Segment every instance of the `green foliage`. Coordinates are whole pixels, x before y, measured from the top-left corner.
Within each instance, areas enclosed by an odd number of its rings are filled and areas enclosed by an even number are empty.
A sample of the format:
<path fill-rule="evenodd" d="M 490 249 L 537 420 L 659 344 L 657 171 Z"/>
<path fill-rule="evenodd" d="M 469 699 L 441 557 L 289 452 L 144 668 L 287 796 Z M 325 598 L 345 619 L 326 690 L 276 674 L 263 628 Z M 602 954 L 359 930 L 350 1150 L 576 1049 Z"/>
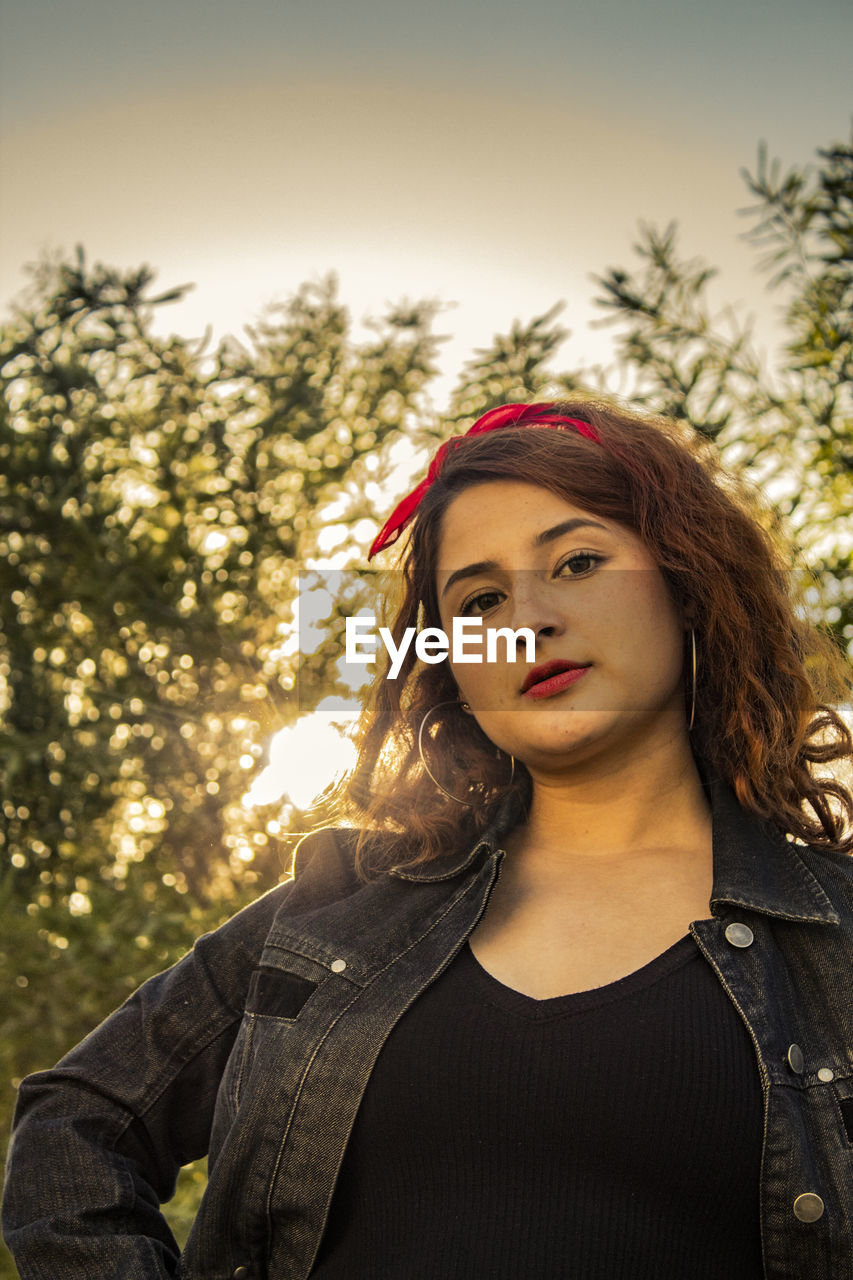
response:
<path fill-rule="evenodd" d="M 230 341 L 208 355 L 200 344 L 153 335 L 154 309 L 182 292 L 150 296 L 151 272 L 88 268 L 81 254 L 75 263 L 45 264 L 36 273 L 32 297 L 0 334 L 0 760 L 3 938 L 0 979 L 16 995 L 4 1038 L 5 1080 L 50 1064 L 145 977 L 175 960 L 198 934 L 278 879 L 288 866 L 287 814 L 247 810 L 239 803 L 274 731 L 296 718 L 295 663 L 289 648 L 295 568 L 314 548 L 324 505 L 345 498 L 338 520 L 349 526 L 363 514 L 363 490 L 375 471 L 375 455 L 422 409 L 421 389 L 436 370 L 430 305 L 393 311 L 357 344 L 332 280 L 303 288 L 252 332 L 250 350 Z M 325 687 L 319 678 L 310 693 L 319 700 Z"/>
<path fill-rule="evenodd" d="M 853 574 L 851 568 L 853 501 L 853 141 L 818 151 L 820 163 L 813 170 L 784 169 L 760 147 L 755 173 L 743 174 L 756 203 L 744 211 L 754 223 L 746 235 L 759 253 L 759 267 L 769 274 L 769 286 L 781 292 L 789 337 L 778 368 L 767 369 L 756 353 L 750 332 L 729 309 L 718 315 L 711 311 L 707 287 L 715 272 L 703 262 L 679 259 L 675 227 L 659 232 L 646 226 L 636 247 L 639 270 L 612 269 L 599 279 L 601 302 L 617 324 L 617 360 L 636 377 L 635 399 L 661 412 L 688 419 L 721 449 L 724 458 L 771 494 L 814 575 L 816 612 L 844 644 L 853 645 Z"/>
<path fill-rule="evenodd" d="M 563 307 L 559 304 L 526 324 L 515 321 L 507 335 L 496 335 L 491 347 L 476 351 L 465 367 L 451 398 L 448 419 L 463 429 L 468 421 L 501 404 L 555 398 L 587 387 L 589 375 L 581 372 L 556 374 L 548 369 L 548 364 L 569 335 L 568 331 L 555 321 Z"/>
<path fill-rule="evenodd" d="M 373 342 L 355 349 L 332 283 L 302 290 L 274 318 L 256 329 L 252 353 L 224 344 L 211 360 L 182 339 L 154 340 L 144 292 L 151 273 L 120 274 L 99 267 L 87 275 L 82 261 L 41 279 L 38 306 L 11 326 L 0 347 L 6 410 L 0 426 L 4 505 L 9 514 L 2 527 L 3 648 L 8 702 L 3 727 L 4 836 L 18 885 L 42 909 L 85 907 L 93 883 L 107 881 L 120 890 L 132 862 L 144 862 L 150 880 L 203 900 L 220 897 L 235 875 L 243 882 L 279 866 L 262 829 L 246 837 L 239 805 L 248 763 L 262 756 L 270 732 L 292 717 L 294 670 L 282 653 L 296 564 L 311 548 L 313 514 L 349 483 L 366 479 L 370 456 L 417 407 L 419 389 L 434 369 L 426 309 L 388 319 Z"/>

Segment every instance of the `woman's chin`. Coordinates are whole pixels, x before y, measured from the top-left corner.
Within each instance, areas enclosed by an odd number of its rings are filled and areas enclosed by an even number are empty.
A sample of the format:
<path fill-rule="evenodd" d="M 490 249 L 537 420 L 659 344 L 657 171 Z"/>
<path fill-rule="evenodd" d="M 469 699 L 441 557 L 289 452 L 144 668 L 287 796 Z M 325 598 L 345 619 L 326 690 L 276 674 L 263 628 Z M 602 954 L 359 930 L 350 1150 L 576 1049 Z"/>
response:
<path fill-rule="evenodd" d="M 558 724 L 541 722 L 523 734 L 506 735 L 506 743 L 501 749 L 512 754 L 532 772 L 543 771 L 549 773 L 571 768 L 597 754 L 617 746 L 619 739 L 618 722 L 612 714 L 604 712 L 577 711 L 572 714 L 568 724 L 564 712 Z"/>

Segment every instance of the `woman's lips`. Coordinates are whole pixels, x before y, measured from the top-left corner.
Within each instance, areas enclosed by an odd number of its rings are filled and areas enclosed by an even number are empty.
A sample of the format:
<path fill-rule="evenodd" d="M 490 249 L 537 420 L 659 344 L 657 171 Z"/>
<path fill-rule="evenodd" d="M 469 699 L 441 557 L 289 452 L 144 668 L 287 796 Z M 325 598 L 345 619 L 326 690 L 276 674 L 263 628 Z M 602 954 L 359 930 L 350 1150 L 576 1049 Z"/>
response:
<path fill-rule="evenodd" d="M 523 696 L 531 699 L 549 697 L 577 682 L 588 670 L 589 666 L 567 666 L 563 664 L 554 664 L 555 669 L 553 674 L 547 675 L 547 665 L 542 672 L 544 678 L 538 679 L 536 670 L 530 673 L 534 681 L 522 689 Z"/>

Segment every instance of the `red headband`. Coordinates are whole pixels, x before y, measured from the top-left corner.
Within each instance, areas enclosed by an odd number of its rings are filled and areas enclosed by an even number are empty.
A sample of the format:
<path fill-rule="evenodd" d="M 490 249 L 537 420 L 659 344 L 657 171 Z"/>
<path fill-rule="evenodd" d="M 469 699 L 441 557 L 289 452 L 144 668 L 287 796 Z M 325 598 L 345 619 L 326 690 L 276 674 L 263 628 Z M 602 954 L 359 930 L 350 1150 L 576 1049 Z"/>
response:
<path fill-rule="evenodd" d="M 400 501 L 370 547 L 368 559 L 396 540 L 414 514 L 425 494 L 439 476 L 449 450 L 457 447 L 467 437 L 506 427 L 529 427 L 533 426 L 561 428 L 572 427 L 580 434 L 600 444 L 600 435 L 590 424 L 577 419 L 560 415 L 553 403 L 537 403 L 531 404 L 513 403 L 498 407 L 481 416 L 465 434 L 451 438 L 442 444 L 434 455 L 425 478 L 415 489 Z"/>

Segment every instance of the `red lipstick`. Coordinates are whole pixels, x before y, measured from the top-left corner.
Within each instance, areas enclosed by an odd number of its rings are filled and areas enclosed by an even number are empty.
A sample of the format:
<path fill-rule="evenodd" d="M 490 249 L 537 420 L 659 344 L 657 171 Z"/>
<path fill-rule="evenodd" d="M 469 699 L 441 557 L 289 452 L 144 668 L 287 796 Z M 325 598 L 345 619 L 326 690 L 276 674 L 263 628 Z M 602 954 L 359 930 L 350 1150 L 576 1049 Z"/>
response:
<path fill-rule="evenodd" d="M 534 668 L 529 672 L 521 688 L 521 693 L 528 698 L 544 698 L 557 693 L 573 684 L 583 676 L 590 664 L 583 665 L 564 660 L 552 660 Z"/>

